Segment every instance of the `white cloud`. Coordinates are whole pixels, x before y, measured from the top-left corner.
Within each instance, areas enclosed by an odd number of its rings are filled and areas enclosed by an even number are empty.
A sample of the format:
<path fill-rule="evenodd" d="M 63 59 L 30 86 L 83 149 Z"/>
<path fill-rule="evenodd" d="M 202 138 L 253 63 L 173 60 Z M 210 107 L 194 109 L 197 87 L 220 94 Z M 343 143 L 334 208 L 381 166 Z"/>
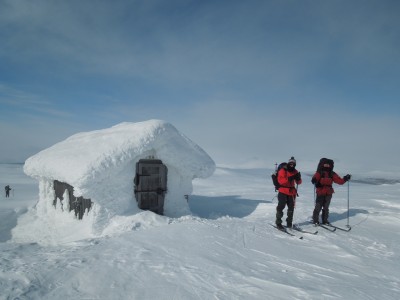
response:
<path fill-rule="evenodd" d="M 28 92 L 21 89 L 16 89 L 10 86 L 4 84 L 0 84 L 0 103 L 3 107 L 7 106 L 12 108 L 13 118 L 19 120 L 22 115 L 24 119 L 30 116 L 45 115 L 51 117 L 66 117 L 71 116 L 71 114 L 63 110 L 57 108 L 55 101 L 48 100 L 37 94 Z M 9 107 L 8 109 L 4 109 L 5 113 L 11 109 Z"/>
<path fill-rule="evenodd" d="M 7 1 L 0 4 L 0 33 L 3 39 L 0 57 L 3 64 L 8 63 L 14 76 L 30 82 L 32 75 L 43 94 L 9 90 L 5 85 L 0 86 L 0 102 L 20 113 L 25 106 L 24 122 L 17 124 L 10 120 L 2 123 L 19 136 L 13 140 L 17 149 L 42 144 L 47 145 L 58 139 L 50 127 L 64 136 L 77 131 L 108 127 L 123 121 L 140 121 L 156 117 L 171 122 L 206 149 L 218 162 L 244 164 L 251 160 L 269 165 L 294 155 L 308 161 L 318 160 L 322 155 L 362 166 L 366 162 L 379 166 L 378 159 L 388 168 L 398 148 L 398 120 L 388 120 L 387 115 L 395 115 L 395 107 L 390 106 L 398 90 L 394 84 L 399 65 L 398 42 L 395 38 L 398 21 L 393 10 L 380 5 L 373 9 L 371 3 L 356 9 L 346 2 L 325 3 L 305 2 L 297 5 L 262 3 L 257 6 L 242 2 L 208 3 L 185 5 L 181 2 L 169 2 L 167 10 L 164 2 L 99 2 L 95 5 L 80 1 L 65 2 L 43 1 Z M 90 108 L 73 111 L 49 94 L 63 96 L 79 107 L 80 103 L 91 102 Z M 41 115 L 43 124 L 38 126 L 29 118 Z M 376 87 L 394 92 L 375 99 L 380 91 Z M 369 115 L 358 113 L 357 104 L 360 110 L 372 111 Z M 389 111 L 376 112 L 386 105 L 390 107 Z M 371 94 L 371 99 L 363 99 L 363 94 Z M 3 128 L 2 137 L 10 139 Z M 387 73 L 388 61 L 394 62 Z M 59 84 L 53 87 L 48 78 Z M 26 133 L 23 126 L 30 129 L 30 136 Z M 370 15 L 375 22 L 366 22 Z M 381 73 L 388 77 L 381 81 Z M 8 153 L 18 153 L 10 148 Z M 385 138 L 383 132 L 392 138 Z"/>

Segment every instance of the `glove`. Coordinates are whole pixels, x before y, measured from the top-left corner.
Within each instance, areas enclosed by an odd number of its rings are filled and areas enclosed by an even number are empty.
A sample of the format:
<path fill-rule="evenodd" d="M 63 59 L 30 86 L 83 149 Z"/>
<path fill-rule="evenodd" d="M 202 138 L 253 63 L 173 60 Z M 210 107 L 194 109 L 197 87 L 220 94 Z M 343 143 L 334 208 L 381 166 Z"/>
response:
<path fill-rule="evenodd" d="M 317 181 L 318 180 L 314 177 L 313 176 L 311 180 L 312 184 L 315 184 Z"/>
<path fill-rule="evenodd" d="M 298 181 L 301 179 L 301 175 L 299 171 L 298 173 L 297 173 L 294 175 L 288 177 L 288 180 L 291 181 L 295 180 Z"/>
<path fill-rule="evenodd" d="M 343 177 L 343 178 L 345 182 L 349 181 L 351 179 L 351 175 L 349 174 L 348 174 Z"/>

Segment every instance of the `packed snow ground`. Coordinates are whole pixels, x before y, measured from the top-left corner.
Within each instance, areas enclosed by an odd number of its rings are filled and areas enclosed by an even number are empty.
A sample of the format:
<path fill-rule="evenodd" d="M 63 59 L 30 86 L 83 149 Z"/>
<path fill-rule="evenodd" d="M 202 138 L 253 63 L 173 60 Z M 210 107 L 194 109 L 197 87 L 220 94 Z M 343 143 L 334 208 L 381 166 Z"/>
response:
<path fill-rule="evenodd" d="M 377 181 L 354 176 L 350 186 L 350 232 L 329 232 L 319 227 L 318 236 L 303 234 L 303 239 L 288 236 L 269 225 L 274 221 L 276 202 L 275 194 L 270 178 L 271 170 L 262 169 L 240 170 L 219 167 L 211 178 L 194 180 L 194 193 L 188 201 L 194 215 L 168 219 L 145 211 L 138 215 L 136 223 L 123 226 L 123 219 L 109 236 L 95 239 L 83 239 L 62 244 L 47 246 L 36 243 L 13 242 L 12 230 L 17 224 L 17 219 L 39 200 L 37 182 L 23 174 L 22 165 L 0 165 L 0 182 L 2 189 L 8 183 L 14 188 L 9 199 L 3 193 L 0 202 L 0 299 L 364 299 L 398 299 L 400 292 L 400 221 L 399 184 L 376 185 Z M 300 186 L 294 220 L 306 229 L 314 229 L 308 223 L 313 207 L 313 189 L 309 177 L 303 172 L 304 184 Z M 344 228 L 347 223 L 347 186 L 337 186 L 331 206 L 331 221 Z M 357 183 L 358 180 L 372 184 Z"/>

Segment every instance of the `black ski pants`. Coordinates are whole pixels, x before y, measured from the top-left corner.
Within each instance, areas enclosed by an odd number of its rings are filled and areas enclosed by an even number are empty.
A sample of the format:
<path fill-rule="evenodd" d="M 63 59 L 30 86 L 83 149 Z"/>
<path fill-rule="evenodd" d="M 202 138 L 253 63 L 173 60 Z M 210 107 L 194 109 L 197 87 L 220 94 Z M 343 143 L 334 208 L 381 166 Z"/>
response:
<path fill-rule="evenodd" d="M 316 198 L 315 207 L 313 213 L 313 222 L 315 223 L 319 221 L 319 215 L 322 209 L 322 223 L 326 223 L 328 222 L 329 212 L 329 207 L 331 202 L 332 196 L 333 195 L 325 195 L 323 196 L 317 196 Z"/>
<path fill-rule="evenodd" d="M 276 215 L 276 224 L 282 224 L 282 218 L 284 214 L 283 211 L 287 204 L 287 216 L 286 221 L 288 226 L 292 226 L 295 202 L 295 197 L 297 196 L 290 196 L 282 193 L 278 193 L 278 204 L 276 210 L 277 210 Z"/>

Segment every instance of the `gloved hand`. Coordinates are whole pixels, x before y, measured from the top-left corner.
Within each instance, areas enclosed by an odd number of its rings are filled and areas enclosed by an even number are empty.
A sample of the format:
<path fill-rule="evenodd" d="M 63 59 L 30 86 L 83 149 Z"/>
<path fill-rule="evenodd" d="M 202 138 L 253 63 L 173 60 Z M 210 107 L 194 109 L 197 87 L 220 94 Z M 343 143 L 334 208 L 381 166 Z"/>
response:
<path fill-rule="evenodd" d="M 297 173 L 294 175 L 288 177 L 288 180 L 291 181 L 295 180 L 298 181 L 301 179 L 301 175 L 299 171 L 298 173 Z"/>
<path fill-rule="evenodd" d="M 312 184 L 315 184 L 317 181 L 318 180 L 314 177 L 313 176 L 311 180 Z"/>
<path fill-rule="evenodd" d="M 346 182 L 350 180 L 351 179 L 351 175 L 349 174 L 345 175 L 343 178 L 345 181 Z"/>

